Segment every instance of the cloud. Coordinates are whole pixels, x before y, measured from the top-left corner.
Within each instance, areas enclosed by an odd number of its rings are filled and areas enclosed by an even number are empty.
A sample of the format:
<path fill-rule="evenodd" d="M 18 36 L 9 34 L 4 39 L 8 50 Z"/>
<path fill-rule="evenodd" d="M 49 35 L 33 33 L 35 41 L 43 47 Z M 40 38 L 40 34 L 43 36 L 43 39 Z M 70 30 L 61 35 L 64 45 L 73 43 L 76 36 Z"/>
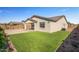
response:
<path fill-rule="evenodd" d="M 75 15 L 71 14 L 73 15 L 67 15 L 68 19 L 68 21 L 72 23 L 79 24 L 79 15 Z"/>

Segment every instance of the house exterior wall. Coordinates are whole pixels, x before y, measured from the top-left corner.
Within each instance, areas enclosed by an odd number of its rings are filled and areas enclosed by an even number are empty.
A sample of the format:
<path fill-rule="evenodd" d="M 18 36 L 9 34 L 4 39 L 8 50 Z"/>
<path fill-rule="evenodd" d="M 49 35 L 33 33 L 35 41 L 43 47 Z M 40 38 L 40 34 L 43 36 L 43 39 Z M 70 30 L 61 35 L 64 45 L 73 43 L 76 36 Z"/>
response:
<path fill-rule="evenodd" d="M 54 32 L 59 31 L 63 28 L 67 29 L 68 25 L 64 17 L 63 17 L 59 20 L 56 22 L 48 21 L 37 18 L 33 17 L 35 18 L 32 18 L 32 19 L 37 21 L 37 23 L 34 23 L 35 28 L 33 29 L 36 31 L 48 32 L 52 33 L 50 32 Z M 40 22 L 45 22 L 45 28 L 40 28 Z"/>
<path fill-rule="evenodd" d="M 50 28 L 50 32 L 54 32 L 59 31 L 63 28 L 67 29 L 68 25 L 64 17 L 61 18 L 61 19 L 56 22 L 51 22 Z"/>
<path fill-rule="evenodd" d="M 31 23 L 34 23 L 32 21 L 28 20 L 29 21 L 25 22 L 24 27 L 25 25 L 25 30 L 31 30 L 32 26 L 31 27 Z"/>
<path fill-rule="evenodd" d="M 36 21 L 38 22 L 34 23 L 34 31 L 37 31 L 48 32 L 50 31 L 50 22 L 48 21 L 37 18 L 33 17 L 35 18 L 31 18 Z M 40 22 L 45 22 L 45 28 L 41 28 L 40 26 Z"/>

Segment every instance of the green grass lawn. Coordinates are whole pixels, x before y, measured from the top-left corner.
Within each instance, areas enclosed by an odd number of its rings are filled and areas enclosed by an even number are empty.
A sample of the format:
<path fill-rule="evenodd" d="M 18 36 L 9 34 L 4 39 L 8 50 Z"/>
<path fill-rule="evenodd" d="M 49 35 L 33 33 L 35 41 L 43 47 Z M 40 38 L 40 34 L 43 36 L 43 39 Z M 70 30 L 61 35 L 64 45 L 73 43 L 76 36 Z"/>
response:
<path fill-rule="evenodd" d="M 41 32 L 30 32 L 18 34 L 12 35 L 11 34 L 10 38 L 14 45 L 17 50 L 17 51 L 22 52 L 41 52 L 39 51 L 43 52 L 47 52 L 56 51 L 56 50 L 58 47 L 59 46 L 60 46 L 63 41 L 61 40 L 64 40 L 69 34 L 69 32 L 64 31 L 60 31 L 58 32 L 51 33 Z"/>

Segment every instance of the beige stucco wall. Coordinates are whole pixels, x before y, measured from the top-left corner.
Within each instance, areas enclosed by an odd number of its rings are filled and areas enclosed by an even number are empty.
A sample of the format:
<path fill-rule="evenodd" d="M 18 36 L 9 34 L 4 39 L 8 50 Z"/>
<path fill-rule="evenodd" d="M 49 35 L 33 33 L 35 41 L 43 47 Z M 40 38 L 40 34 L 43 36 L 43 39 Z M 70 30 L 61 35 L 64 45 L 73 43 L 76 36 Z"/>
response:
<path fill-rule="evenodd" d="M 30 30 L 31 26 L 31 22 L 32 24 L 33 22 L 29 20 L 24 23 L 25 29 L 26 30 Z"/>
<path fill-rule="evenodd" d="M 50 28 L 50 32 L 54 32 L 59 31 L 63 28 L 66 28 L 67 30 L 68 25 L 64 17 L 62 18 L 56 22 L 51 22 Z M 64 25 L 65 23 L 65 27 Z"/>
<path fill-rule="evenodd" d="M 32 19 L 37 21 L 38 22 L 33 25 L 35 26 L 34 29 L 36 31 L 49 32 L 50 30 L 50 22 L 48 22 L 48 21 L 37 18 L 32 18 Z M 45 22 L 45 28 L 40 28 L 40 22 Z"/>

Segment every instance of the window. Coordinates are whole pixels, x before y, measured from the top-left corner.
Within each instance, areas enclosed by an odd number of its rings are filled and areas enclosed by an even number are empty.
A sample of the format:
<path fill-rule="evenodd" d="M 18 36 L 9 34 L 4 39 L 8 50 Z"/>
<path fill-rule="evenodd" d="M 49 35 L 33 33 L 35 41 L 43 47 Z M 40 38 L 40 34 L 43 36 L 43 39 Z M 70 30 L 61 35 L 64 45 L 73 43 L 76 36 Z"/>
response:
<path fill-rule="evenodd" d="M 45 22 L 40 22 L 40 26 L 41 28 L 45 28 Z"/>

